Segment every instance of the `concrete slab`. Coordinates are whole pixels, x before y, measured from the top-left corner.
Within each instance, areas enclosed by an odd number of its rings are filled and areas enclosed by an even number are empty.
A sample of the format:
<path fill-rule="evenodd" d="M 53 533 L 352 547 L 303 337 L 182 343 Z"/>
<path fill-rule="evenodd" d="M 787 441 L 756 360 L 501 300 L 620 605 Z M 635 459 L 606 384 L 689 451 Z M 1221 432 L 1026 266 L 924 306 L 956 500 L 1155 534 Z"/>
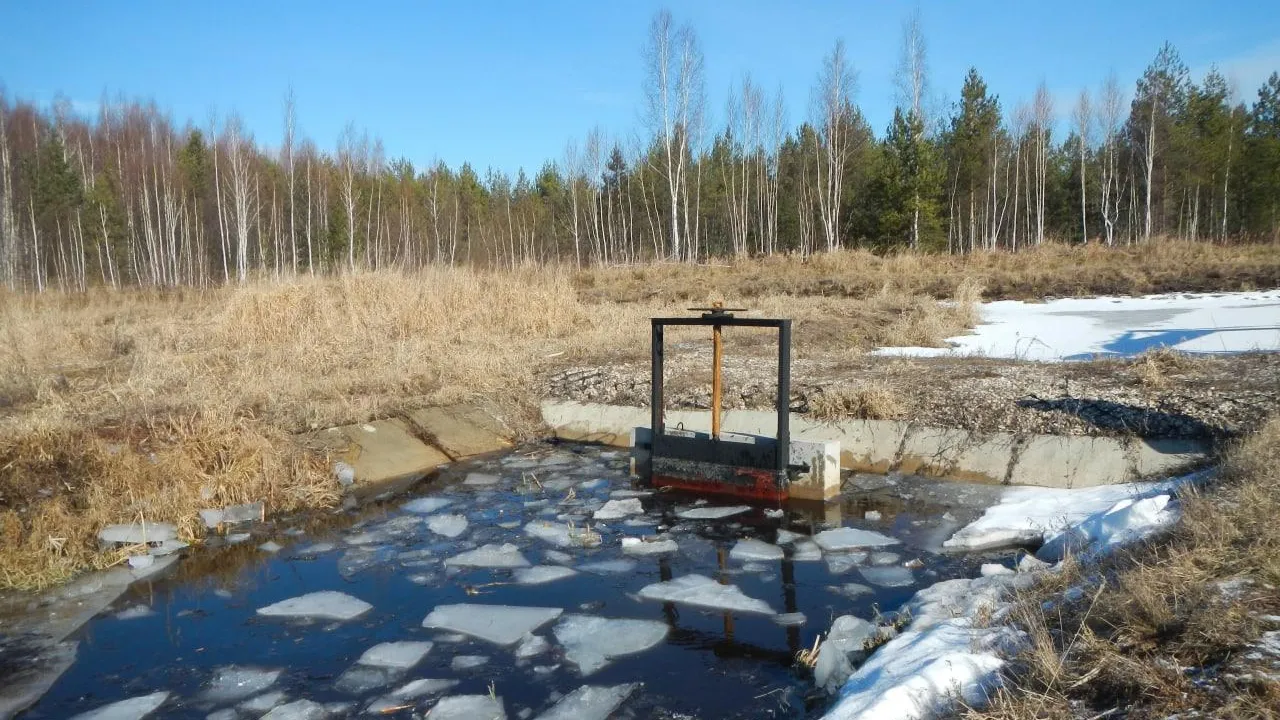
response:
<path fill-rule="evenodd" d="M 1121 442 L 1112 438 L 1101 438 L 1039 435 L 1028 438 L 1018 456 L 1008 480 L 1010 484 L 1065 488 L 1078 488 L 1120 483 L 1131 480 L 1127 454 Z"/>
<path fill-rule="evenodd" d="M 964 430 L 928 427 L 913 427 L 906 434 L 894 469 L 902 473 L 944 477 L 973 482 L 1000 483 L 1005 481 L 1017 442 L 1014 436 L 1002 433 L 983 435 Z"/>
<path fill-rule="evenodd" d="M 838 441 L 842 469 L 881 474 L 893 470 L 972 482 L 1020 484 L 1062 488 L 1095 486 L 1177 474 L 1206 461 L 1212 448 L 1194 441 L 1097 437 L 973 433 L 959 429 L 916 427 L 904 422 L 864 420 L 821 422 L 793 413 L 790 420 L 793 440 Z M 588 403 L 549 401 L 543 405 L 543 418 L 560 438 L 632 447 L 632 429 L 648 427 L 648 409 Z M 771 436 L 776 432 L 776 415 L 770 411 L 726 411 L 723 424 L 725 431 Z M 666 413 L 667 426 L 707 432 L 710 421 L 710 411 L 683 410 Z M 648 458 L 637 456 L 634 461 L 642 463 Z"/>
<path fill-rule="evenodd" d="M 434 441 L 434 445 L 455 460 L 503 450 L 512 446 L 504 437 L 504 429 L 498 421 L 479 408 L 463 405 L 426 408 L 409 413 L 408 418 L 423 435 Z"/>
<path fill-rule="evenodd" d="M 1130 443 L 1131 469 L 1136 479 L 1174 475 L 1181 474 L 1204 462 L 1210 452 L 1209 446 L 1205 443 L 1193 440 L 1179 439 L 1132 439 Z"/>
<path fill-rule="evenodd" d="M 811 470 L 808 474 L 789 486 L 789 497 L 805 500 L 827 500 L 838 496 L 841 490 L 840 465 L 840 446 L 838 442 L 826 441 L 792 440 L 789 460 L 792 465 L 808 465 Z"/>
<path fill-rule="evenodd" d="M 354 482 L 350 491 L 357 495 L 398 490 L 417 482 L 441 465 L 450 462 L 450 458 L 443 452 L 426 444 L 417 438 L 405 421 L 394 418 L 371 423 L 333 428 L 312 434 L 310 445 L 320 444 L 331 453 L 333 461 L 345 463 L 354 469 Z"/>

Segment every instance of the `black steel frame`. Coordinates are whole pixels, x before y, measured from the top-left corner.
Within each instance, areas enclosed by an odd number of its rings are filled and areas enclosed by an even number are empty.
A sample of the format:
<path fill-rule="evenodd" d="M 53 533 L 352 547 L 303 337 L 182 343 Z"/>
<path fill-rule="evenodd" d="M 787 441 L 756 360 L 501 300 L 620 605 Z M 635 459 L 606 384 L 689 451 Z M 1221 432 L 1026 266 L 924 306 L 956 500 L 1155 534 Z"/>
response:
<path fill-rule="evenodd" d="M 705 461 L 721 464 L 776 470 L 782 478 L 788 469 L 790 440 L 789 429 L 791 319 L 741 318 L 722 312 L 710 312 L 698 317 L 651 318 L 651 404 L 652 456 Z M 777 427 L 776 444 L 752 446 L 739 443 L 721 443 L 714 436 L 711 441 L 665 434 L 663 398 L 664 330 L 665 326 L 741 327 L 774 328 L 778 330 Z"/>

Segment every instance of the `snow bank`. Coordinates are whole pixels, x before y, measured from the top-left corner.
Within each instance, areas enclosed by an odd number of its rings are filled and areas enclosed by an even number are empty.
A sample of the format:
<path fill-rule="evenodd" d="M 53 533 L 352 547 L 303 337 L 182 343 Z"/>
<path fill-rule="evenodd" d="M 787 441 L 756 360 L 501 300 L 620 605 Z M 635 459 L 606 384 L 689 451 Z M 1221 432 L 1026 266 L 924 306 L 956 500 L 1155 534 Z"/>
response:
<path fill-rule="evenodd" d="M 1231 353 L 1280 350 L 1280 330 L 1276 329 L 1277 305 L 1280 301 L 1280 291 L 1207 294 L 1176 294 L 1141 297 L 1070 298 L 1041 303 L 1002 301 L 981 304 L 982 321 L 971 334 L 947 339 L 950 348 L 893 347 L 877 349 L 876 354 L 919 357 L 957 355 L 1011 358 L 1041 361 L 1080 360 L 1100 356 L 1134 356 L 1150 348 L 1167 347 L 1189 353 Z"/>
<path fill-rule="evenodd" d="M 999 503 L 987 509 L 981 517 L 958 531 L 942 544 L 948 550 L 975 551 L 1023 545 L 1040 545 L 1069 528 L 1096 514 L 1113 508 L 1117 503 L 1169 493 L 1179 485 L 1197 479 L 1198 474 L 1156 482 L 1135 483 L 1076 489 L 1063 489 L 1028 487 L 1014 487 L 1005 490 Z"/>
<path fill-rule="evenodd" d="M 1005 624 L 1012 605 L 1009 598 L 1013 590 L 1031 586 L 1046 564 L 1026 557 L 1016 572 L 984 572 L 982 577 L 939 582 L 916 593 L 903 609 L 912 620 L 903 632 L 879 648 L 844 682 L 835 705 L 824 716 L 824 720 L 915 720 L 934 717 L 953 709 L 957 700 L 971 706 L 982 706 L 998 681 L 1005 659 L 1015 654 L 1025 641 L 1025 634 Z M 952 549 L 983 549 L 1011 543 L 1046 541 L 1038 555 L 1040 560 L 1057 561 L 1067 551 L 1099 555 L 1173 525 L 1179 516 L 1172 490 L 1184 483 L 1196 482 L 1208 476 L 1208 471 L 1161 482 L 1072 490 L 1017 488 L 1009 490 L 1003 501 L 946 543 Z"/>
<path fill-rule="evenodd" d="M 1081 555 L 1100 555 L 1149 536 L 1174 524 L 1181 515 L 1178 503 L 1168 493 L 1139 499 L 1129 498 L 1120 501 L 1105 511 L 1096 514 L 1050 538 L 1037 553 L 1037 558 L 1047 562 L 1057 562 L 1070 553 Z"/>

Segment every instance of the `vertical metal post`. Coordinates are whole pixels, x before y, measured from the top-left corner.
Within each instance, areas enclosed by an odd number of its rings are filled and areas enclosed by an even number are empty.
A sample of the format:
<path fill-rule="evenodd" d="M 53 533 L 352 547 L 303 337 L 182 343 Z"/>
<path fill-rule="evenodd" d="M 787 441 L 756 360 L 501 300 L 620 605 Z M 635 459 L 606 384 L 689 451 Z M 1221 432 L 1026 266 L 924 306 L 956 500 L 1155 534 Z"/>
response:
<path fill-rule="evenodd" d="M 712 438 L 718 440 L 720 436 L 721 422 L 722 382 L 722 326 L 717 324 L 713 326 L 713 365 L 711 411 L 711 430 Z"/>
<path fill-rule="evenodd" d="M 777 423 L 777 469 L 780 474 L 786 472 L 790 455 L 789 440 L 789 431 L 790 379 L 791 320 L 783 319 L 779 327 L 777 405 L 778 418 Z"/>
<path fill-rule="evenodd" d="M 654 448 L 656 448 L 658 437 L 664 432 L 663 409 L 663 362 L 664 358 L 663 335 L 663 325 L 657 320 L 652 320 L 651 344 L 651 426 Z"/>

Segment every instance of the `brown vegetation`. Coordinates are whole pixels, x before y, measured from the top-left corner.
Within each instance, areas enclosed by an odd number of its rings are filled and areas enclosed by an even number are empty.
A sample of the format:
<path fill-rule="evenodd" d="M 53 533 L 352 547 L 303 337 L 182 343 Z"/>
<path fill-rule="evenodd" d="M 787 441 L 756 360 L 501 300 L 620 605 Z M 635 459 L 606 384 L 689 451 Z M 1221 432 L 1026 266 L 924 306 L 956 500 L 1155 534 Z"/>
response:
<path fill-rule="evenodd" d="M 1280 421 L 1279 417 L 1229 452 L 1220 481 L 1202 494 L 1184 496 L 1184 516 L 1171 538 L 1125 553 L 1100 569 L 1075 566 L 1019 600 L 1017 619 L 1030 636 L 1030 648 L 1020 657 L 1014 674 L 986 711 L 968 713 L 971 719 L 1085 718 L 1115 715 L 1130 718 L 1203 717 L 1238 718 L 1280 718 L 1280 658 L 1257 652 L 1255 644 L 1263 630 L 1279 629 L 1273 619 L 1280 609 L 1280 478 Z M 1061 591 L 1069 586 L 1086 588 L 1082 598 L 1066 601 Z"/>
<path fill-rule="evenodd" d="M 1040 299 L 1046 297 L 1250 290 L 1280 286 L 1280 254 L 1274 245 L 1248 244 L 1227 246 L 1167 240 L 1126 247 L 1072 246 L 1053 243 L 1017 253 L 989 252 L 961 255 L 894 254 L 880 255 L 861 250 L 818 254 L 805 258 L 778 256 L 712 265 L 666 264 L 618 267 L 580 273 L 576 280 L 585 297 L 622 301 L 658 299 L 686 302 L 714 293 L 739 301 L 777 294 L 864 298 L 876 295 L 888 286 L 904 293 L 941 299 L 954 298 L 964 284 L 981 287 L 985 299 Z"/>
<path fill-rule="evenodd" d="M 97 551 L 93 535 L 103 524 L 137 519 L 178 522 L 188 538 L 198 537 L 197 509 L 262 498 L 271 512 L 333 504 L 339 495 L 322 458 L 307 455 L 290 440 L 294 432 L 385 417 L 437 403 L 478 402 L 494 410 L 518 438 L 535 434 L 539 380 L 553 369 L 647 358 L 647 318 L 718 299 L 745 302 L 759 312 L 795 318 L 796 362 L 820 357 L 853 360 L 875 345 L 936 344 L 973 323 L 980 287 L 1046 289 L 1047 278 L 1105 267 L 1119 279 L 1109 290 L 1152 290 L 1196 273 L 1213 281 L 1186 282 L 1194 288 L 1233 289 L 1276 277 L 1280 261 L 1256 249 L 1168 243 L 1115 252 L 1056 248 L 1018 255 L 982 255 L 967 259 L 927 256 L 880 258 L 862 253 L 746 261 L 727 267 L 666 265 L 582 271 L 535 267 L 503 272 L 435 268 L 412 274 L 368 273 L 203 291 L 92 291 L 78 295 L 0 296 L 0 587 L 41 587 L 81 569 L 120 559 Z M 869 386 L 830 394 L 830 413 L 866 417 L 900 417 L 911 408 L 880 388 Z"/>

